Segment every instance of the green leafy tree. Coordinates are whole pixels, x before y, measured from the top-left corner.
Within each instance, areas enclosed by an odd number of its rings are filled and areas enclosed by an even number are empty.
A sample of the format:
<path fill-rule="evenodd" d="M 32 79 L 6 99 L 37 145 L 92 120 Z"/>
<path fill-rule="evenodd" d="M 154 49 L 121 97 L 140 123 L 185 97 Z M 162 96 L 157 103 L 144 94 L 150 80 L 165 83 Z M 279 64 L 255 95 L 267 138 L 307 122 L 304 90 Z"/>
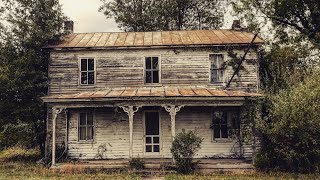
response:
<path fill-rule="evenodd" d="M 304 39 L 308 40 L 314 45 L 320 49 L 320 0 L 289 0 L 291 1 L 283 0 L 231 0 L 235 13 L 247 21 L 251 28 L 256 29 L 262 28 L 264 26 L 270 21 L 275 32 L 276 37 L 280 39 L 285 41 L 294 39 L 298 42 Z"/>
<path fill-rule="evenodd" d="M 114 0 L 112 1 L 102 0 L 104 4 L 99 9 L 105 14 L 107 18 L 114 18 L 119 27 L 120 28 L 125 31 L 146 31 L 169 30 L 198 29 L 216 29 L 222 26 L 224 10 L 224 1 L 206 0 L 130 0 Z"/>
<path fill-rule="evenodd" d="M 256 164 L 259 168 L 266 170 L 271 169 L 299 172 L 312 172 L 320 170 L 320 86 L 320 72 L 315 72 L 314 74 L 307 78 L 302 82 L 297 84 L 292 87 L 282 91 L 278 94 L 273 96 L 267 97 L 269 103 L 268 104 L 269 115 L 258 123 L 261 131 L 264 136 L 264 141 L 262 151 L 257 155 Z"/>
<path fill-rule="evenodd" d="M 1 122 L 0 132 L 4 138 L 18 138 L 7 142 L 19 142 L 19 137 L 5 134 L 4 124 L 18 124 L 22 123 L 31 125 L 34 134 L 28 136 L 33 136 L 35 140 L 34 144 L 39 146 L 44 154 L 46 111 L 46 109 L 39 98 L 47 93 L 47 72 L 49 53 L 42 50 L 42 48 L 51 41 L 57 40 L 63 35 L 63 23 L 65 19 L 62 13 L 61 7 L 58 0 L 2 0 L 1 7 L 4 11 L 1 17 L 7 26 L 0 34 L 2 39 L 0 62 L 1 71 L 0 82 L 1 85 L 0 90 L 0 124 Z M 2 144 L 2 146 L 11 146 L 15 144 Z"/>

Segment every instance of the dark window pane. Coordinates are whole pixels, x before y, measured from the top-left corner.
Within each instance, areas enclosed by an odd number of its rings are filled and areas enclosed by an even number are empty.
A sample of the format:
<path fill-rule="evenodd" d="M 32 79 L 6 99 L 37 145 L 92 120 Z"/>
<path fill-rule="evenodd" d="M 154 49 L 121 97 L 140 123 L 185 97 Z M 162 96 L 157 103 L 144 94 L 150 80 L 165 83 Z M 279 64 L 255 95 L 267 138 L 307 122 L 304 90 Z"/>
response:
<path fill-rule="evenodd" d="M 93 125 L 93 114 L 91 113 L 87 113 L 87 124 L 89 125 Z"/>
<path fill-rule="evenodd" d="M 224 71 L 223 70 L 219 70 L 217 71 L 218 75 L 217 73 L 218 77 L 217 80 L 218 82 L 222 82 L 223 81 Z"/>
<path fill-rule="evenodd" d="M 93 127 L 91 126 L 90 125 L 87 129 L 87 140 L 92 140 L 93 138 Z"/>
<path fill-rule="evenodd" d="M 228 138 L 228 134 L 227 125 L 222 125 L 221 128 L 221 132 L 222 138 Z"/>
<path fill-rule="evenodd" d="M 215 111 L 213 114 L 213 123 L 216 124 L 220 124 L 221 122 L 222 117 L 223 119 L 223 112 L 219 111 Z"/>
<path fill-rule="evenodd" d="M 159 69 L 158 66 L 158 57 L 153 57 L 152 60 L 152 68 L 155 69 Z"/>
<path fill-rule="evenodd" d="M 87 79 L 88 81 L 87 72 L 82 72 L 81 75 L 81 84 L 87 84 L 88 83 Z"/>
<path fill-rule="evenodd" d="M 147 144 L 151 144 L 151 137 L 146 137 L 146 142 Z"/>
<path fill-rule="evenodd" d="M 86 140 L 86 127 L 80 127 L 79 130 L 79 140 Z"/>
<path fill-rule="evenodd" d="M 217 70 L 212 70 L 211 73 L 211 82 L 217 82 L 218 80 L 217 74 Z"/>
<path fill-rule="evenodd" d="M 160 150 L 159 145 L 154 145 L 154 151 L 152 152 L 160 152 Z"/>
<path fill-rule="evenodd" d="M 155 144 L 159 143 L 159 137 L 154 137 L 153 140 L 154 145 Z"/>
<path fill-rule="evenodd" d="M 146 135 L 159 135 L 159 113 L 157 112 L 146 112 L 145 115 L 145 123 Z"/>
<path fill-rule="evenodd" d="M 81 59 L 81 71 L 87 71 L 87 59 Z"/>
<path fill-rule="evenodd" d="M 147 57 L 146 60 L 146 69 L 151 69 L 151 57 Z"/>
<path fill-rule="evenodd" d="M 86 125 L 86 113 L 80 113 L 80 125 Z"/>
<path fill-rule="evenodd" d="M 227 124 L 227 112 L 223 111 L 222 113 L 221 124 Z"/>
<path fill-rule="evenodd" d="M 218 125 L 214 125 L 214 138 L 220 138 L 220 126 Z"/>
<path fill-rule="evenodd" d="M 94 84 L 94 72 L 89 72 L 88 75 L 88 84 Z"/>
<path fill-rule="evenodd" d="M 94 70 L 94 60 L 93 59 L 89 59 L 88 62 L 88 70 Z"/>
<path fill-rule="evenodd" d="M 211 60 L 211 69 L 216 69 L 217 67 L 216 60 Z"/>
<path fill-rule="evenodd" d="M 151 71 L 146 71 L 146 83 L 152 83 L 152 78 Z"/>
<path fill-rule="evenodd" d="M 159 83 L 159 71 L 153 71 L 153 83 Z"/>
<path fill-rule="evenodd" d="M 146 148 L 146 152 L 152 152 L 152 146 L 151 145 L 147 145 Z"/>

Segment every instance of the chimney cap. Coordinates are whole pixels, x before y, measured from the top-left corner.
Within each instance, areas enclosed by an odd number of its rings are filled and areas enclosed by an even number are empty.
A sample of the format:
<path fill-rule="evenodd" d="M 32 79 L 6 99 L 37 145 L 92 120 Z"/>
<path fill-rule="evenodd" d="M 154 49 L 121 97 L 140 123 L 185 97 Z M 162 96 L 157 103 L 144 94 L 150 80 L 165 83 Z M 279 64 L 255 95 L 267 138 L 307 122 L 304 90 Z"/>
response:
<path fill-rule="evenodd" d="M 73 33 L 74 31 L 74 22 L 71 20 L 67 20 L 65 21 L 64 22 L 64 28 L 65 32 L 69 33 Z"/>
<path fill-rule="evenodd" d="M 243 29 L 241 26 L 241 21 L 239 20 L 234 20 L 232 25 L 232 29 L 235 30 L 239 30 Z"/>

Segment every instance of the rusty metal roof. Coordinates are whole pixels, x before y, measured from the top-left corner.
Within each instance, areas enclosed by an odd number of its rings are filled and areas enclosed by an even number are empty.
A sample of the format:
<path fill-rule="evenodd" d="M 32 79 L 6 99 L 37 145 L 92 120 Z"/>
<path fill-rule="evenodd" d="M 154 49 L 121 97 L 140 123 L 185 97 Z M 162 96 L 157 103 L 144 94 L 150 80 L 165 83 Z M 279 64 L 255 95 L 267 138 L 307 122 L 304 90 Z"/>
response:
<path fill-rule="evenodd" d="M 69 35 L 62 39 L 60 43 L 54 45 L 50 45 L 44 48 L 106 48 L 129 47 L 141 47 L 164 46 L 181 46 L 204 45 L 243 45 L 248 44 L 253 40 L 254 34 L 247 32 L 243 31 L 229 30 L 191 30 L 189 31 L 174 31 L 152 32 L 116 32 L 94 33 L 74 33 Z M 256 44 L 261 44 L 265 42 L 260 38 L 258 36 L 254 42 Z"/>
<path fill-rule="evenodd" d="M 262 96 L 261 94 L 244 92 L 240 91 L 218 90 L 214 88 L 200 87 L 191 87 L 188 86 L 184 87 L 145 87 L 115 88 L 98 91 L 85 92 L 74 94 L 60 95 L 56 95 L 48 96 L 41 98 L 46 102 L 50 102 L 54 100 L 70 99 L 68 100 L 77 99 L 84 99 L 107 98 L 105 99 L 112 98 L 117 98 L 124 99 L 129 98 L 152 97 L 156 98 L 157 97 L 253 97 Z"/>

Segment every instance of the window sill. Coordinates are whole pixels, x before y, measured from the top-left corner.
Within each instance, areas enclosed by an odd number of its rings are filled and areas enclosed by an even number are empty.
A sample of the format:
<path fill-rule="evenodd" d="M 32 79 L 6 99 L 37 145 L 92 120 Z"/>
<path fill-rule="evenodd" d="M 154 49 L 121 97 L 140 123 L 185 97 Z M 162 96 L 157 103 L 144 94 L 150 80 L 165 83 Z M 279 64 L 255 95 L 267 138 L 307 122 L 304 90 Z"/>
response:
<path fill-rule="evenodd" d="M 97 86 L 95 85 L 78 85 L 78 88 L 81 89 L 91 88 L 95 88 Z"/>
<path fill-rule="evenodd" d="M 154 84 L 156 83 L 152 83 L 148 84 L 150 83 L 145 83 L 144 86 L 147 87 L 162 87 L 162 84 L 160 83 Z"/>
<path fill-rule="evenodd" d="M 234 141 L 234 139 L 224 138 L 214 138 L 216 139 L 212 140 L 212 143 L 230 143 Z"/>

